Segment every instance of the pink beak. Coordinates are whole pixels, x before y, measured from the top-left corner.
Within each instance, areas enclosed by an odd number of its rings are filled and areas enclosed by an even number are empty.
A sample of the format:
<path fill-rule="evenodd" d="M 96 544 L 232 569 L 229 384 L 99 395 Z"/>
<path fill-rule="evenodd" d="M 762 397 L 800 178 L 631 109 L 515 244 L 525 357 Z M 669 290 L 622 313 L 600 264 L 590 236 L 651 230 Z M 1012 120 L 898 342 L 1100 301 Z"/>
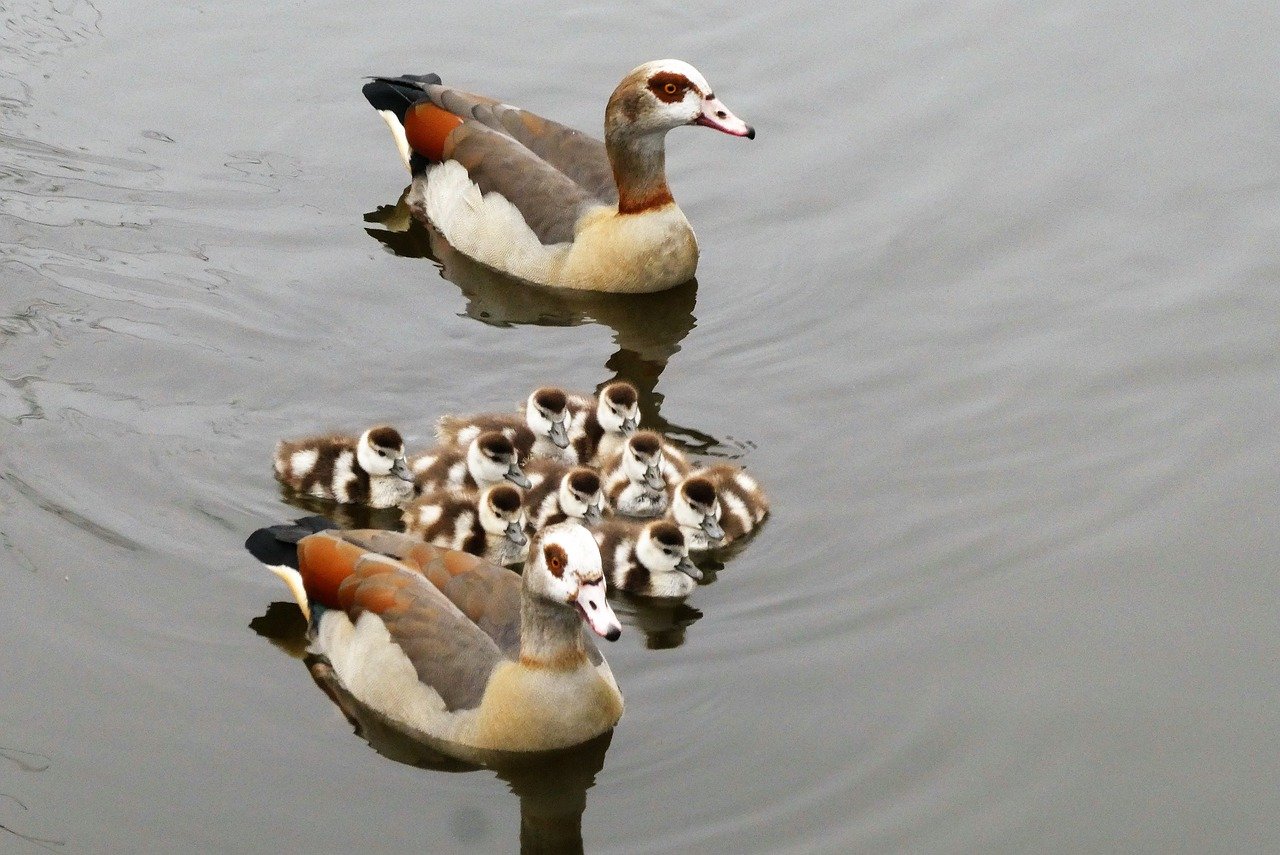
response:
<path fill-rule="evenodd" d="M 580 614 L 596 634 L 613 642 L 620 636 L 622 628 L 605 596 L 605 584 L 582 585 L 574 602 Z"/>
<path fill-rule="evenodd" d="M 727 109 L 718 98 L 710 98 L 703 101 L 702 113 L 692 123 L 712 128 L 731 135 L 753 139 L 755 135 L 754 129 Z"/>

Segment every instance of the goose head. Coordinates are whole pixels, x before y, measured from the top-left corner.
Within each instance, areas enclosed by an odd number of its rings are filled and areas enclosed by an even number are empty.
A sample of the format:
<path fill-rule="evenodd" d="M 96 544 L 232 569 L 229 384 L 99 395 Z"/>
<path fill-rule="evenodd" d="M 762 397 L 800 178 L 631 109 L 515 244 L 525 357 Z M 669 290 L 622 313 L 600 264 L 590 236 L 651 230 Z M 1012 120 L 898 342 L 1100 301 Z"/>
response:
<path fill-rule="evenodd" d="M 584 467 L 575 467 L 565 474 L 561 480 L 558 491 L 559 506 L 568 517 L 580 519 L 587 525 L 593 525 L 599 522 L 603 515 L 604 499 L 600 476 L 594 470 Z"/>
<path fill-rule="evenodd" d="M 593 632 L 611 642 L 621 635 L 621 626 L 606 598 L 606 583 L 598 546 L 590 532 L 575 521 L 567 521 L 542 529 L 531 546 L 531 556 L 523 574 L 523 584 L 528 594 L 576 611 Z"/>
<path fill-rule="evenodd" d="M 510 484 L 502 483 L 487 487 L 481 495 L 478 511 L 480 524 L 488 536 L 505 538 L 517 547 L 524 546 L 528 540 L 524 532 L 526 520 L 523 508 L 523 496 L 519 489 Z"/>
<path fill-rule="evenodd" d="M 397 430 L 388 426 L 379 426 L 365 431 L 360 437 L 356 446 L 357 463 L 372 476 L 384 476 L 393 475 L 405 481 L 412 482 L 414 478 L 405 458 L 403 439 Z"/>
<path fill-rule="evenodd" d="M 531 484 L 520 468 L 514 444 L 498 430 L 479 434 L 470 444 L 467 453 L 467 467 L 473 479 L 482 486 L 508 481 L 522 488 L 529 488 Z"/>
<path fill-rule="evenodd" d="M 666 59 L 646 63 L 631 71 L 618 85 L 611 96 L 606 109 L 606 137 L 661 135 L 674 128 L 686 125 L 700 125 L 735 136 L 754 139 L 754 129 L 736 116 L 715 96 L 712 88 L 700 72 L 690 64 L 676 59 Z"/>
<path fill-rule="evenodd" d="M 624 381 L 610 384 L 601 392 L 598 400 L 596 416 L 601 426 L 606 433 L 629 435 L 637 430 L 640 420 L 637 389 L 632 385 Z"/>
<path fill-rule="evenodd" d="M 557 447 L 561 449 L 567 448 L 569 444 L 568 426 L 567 395 L 563 390 L 551 387 L 544 387 L 534 391 L 527 400 L 525 410 L 527 426 L 539 437 L 545 436 Z"/>
<path fill-rule="evenodd" d="M 688 557 L 688 550 L 685 539 L 678 526 L 671 522 L 663 520 L 651 522 L 645 526 L 636 543 L 636 556 L 640 563 L 653 574 L 670 573 L 684 573 L 696 581 L 701 579 L 703 574 Z"/>
<path fill-rule="evenodd" d="M 652 431 L 640 431 L 629 437 L 623 448 L 621 458 L 621 468 L 630 482 L 644 487 L 653 492 L 665 491 L 666 483 L 662 473 L 663 456 L 660 436 Z"/>
<path fill-rule="evenodd" d="M 711 543 L 718 542 L 724 538 L 724 531 L 719 522 L 722 511 L 715 486 L 708 478 L 697 476 L 692 476 L 683 480 L 676 489 L 672 502 L 672 517 L 678 526 L 686 530 L 701 531 Z"/>

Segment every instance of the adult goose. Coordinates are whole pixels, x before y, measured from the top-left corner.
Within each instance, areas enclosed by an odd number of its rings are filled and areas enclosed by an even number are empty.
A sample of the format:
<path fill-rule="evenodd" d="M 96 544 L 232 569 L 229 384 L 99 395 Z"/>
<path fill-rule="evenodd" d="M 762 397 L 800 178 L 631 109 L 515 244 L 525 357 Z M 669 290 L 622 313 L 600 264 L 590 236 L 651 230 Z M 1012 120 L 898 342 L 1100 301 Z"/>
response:
<path fill-rule="evenodd" d="M 526 752 L 558 749 L 582 743 L 611 729 L 621 717 L 624 702 L 608 665 L 584 632 L 583 624 L 611 642 L 622 630 L 605 596 L 606 583 L 596 542 L 585 528 L 572 521 L 553 526 L 536 535 L 523 576 L 464 553 L 435 547 L 399 533 L 378 530 L 312 531 L 316 517 L 292 525 L 260 529 L 250 536 L 245 547 L 285 581 L 309 621 L 312 651 L 327 658 L 338 683 L 350 694 L 407 733 L 464 759 L 479 751 Z"/>
<path fill-rule="evenodd" d="M 427 218 L 457 251 L 497 270 L 532 283 L 579 290 L 632 293 L 661 291 L 690 280 L 696 271 L 698 249 L 693 230 L 672 197 L 665 175 L 665 137 L 668 130 L 685 125 L 701 125 L 735 136 L 754 138 L 754 130 L 726 108 L 700 73 L 686 62 L 670 59 L 643 64 L 623 78 L 605 105 L 604 141 L 498 101 L 445 86 L 437 74 L 378 77 L 363 87 L 364 95 L 385 120 L 414 179 L 408 203 Z"/>

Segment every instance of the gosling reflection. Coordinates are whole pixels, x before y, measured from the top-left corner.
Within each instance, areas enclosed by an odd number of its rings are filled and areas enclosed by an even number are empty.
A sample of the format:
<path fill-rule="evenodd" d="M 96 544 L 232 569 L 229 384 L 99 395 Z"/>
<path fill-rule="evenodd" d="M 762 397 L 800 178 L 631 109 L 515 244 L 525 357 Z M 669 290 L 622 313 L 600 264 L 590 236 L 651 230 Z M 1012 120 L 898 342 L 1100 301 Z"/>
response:
<path fill-rule="evenodd" d="M 483 758 L 484 766 L 452 758 L 434 749 L 432 745 L 410 738 L 340 687 L 325 659 L 306 653 L 306 623 L 293 603 L 274 602 L 265 613 L 249 623 L 253 630 L 306 664 L 315 682 L 335 703 L 354 728 L 355 733 L 380 754 L 396 762 L 440 772 L 469 772 L 488 768 L 504 781 L 521 802 L 520 849 L 521 853 L 583 853 L 581 825 L 588 790 L 594 785 L 612 738 L 612 730 L 572 749 L 528 755 L 491 752 Z M 483 844 L 483 840 L 463 841 Z"/>
<path fill-rule="evenodd" d="M 496 272 L 456 252 L 436 230 L 413 216 L 403 194 L 397 204 L 383 206 L 365 215 L 365 221 L 381 226 L 365 230 L 394 253 L 403 257 L 432 259 L 441 265 L 443 277 L 456 285 L 467 300 L 465 315 L 492 326 L 572 326 L 597 323 L 612 329 L 616 349 L 604 365 L 612 375 L 597 386 L 597 391 L 618 378 L 632 382 L 641 393 L 642 424 L 665 434 L 693 452 L 720 457 L 739 457 L 742 447 L 691 427 L 674 424 L 661 417 L 662 394 L 656 391 L 662 373 L 688 333 L 695 327 L 696 280 L 656 294 L 620 295 L 559 290 L 523 283 Z"/>

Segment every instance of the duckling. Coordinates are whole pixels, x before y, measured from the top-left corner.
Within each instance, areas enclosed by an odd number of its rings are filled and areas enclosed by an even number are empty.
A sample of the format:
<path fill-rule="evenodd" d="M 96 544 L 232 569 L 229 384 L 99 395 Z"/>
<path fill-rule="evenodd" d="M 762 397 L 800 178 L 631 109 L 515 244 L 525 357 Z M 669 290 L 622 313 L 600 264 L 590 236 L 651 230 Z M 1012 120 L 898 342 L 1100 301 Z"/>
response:
<path fill-rule="evenodd" d="M 572 419 L 571 439 L 579 462 L 590 465 L 597 465 L 617 452 L 626 438 L 637 430 L 640 420 L 637 389 L 625 380 L 607 385 L 602 391 L 598 399 L 587 395 L 575 394 L 568 397 L 567 405 Z"/>
<path fill-rule="evenodd" d="M 715 485 L 710 479 L 697 475 L 692 475 L 685 478 L 678 484 L 673 492 L 667 517 L 679 526 L 690 551 L 705 551 L 718 546 L 725 536 L 720 520 L 722 512 Z"/>
<path fill-rule="evenodd" d="M 443 444 L 465 445 L 481 433 L 497 429 L 512 440 L 522 463 L 531 457 L 543 457 L 577 463 L 576 451 L 571 445 L 569 435 L 570 415 L 567 408 L 567 395 L 563 390 L 552 387 L 543 387 L 530 394 L 519 414 L 490 413 L 466 416 L 445 415 L 438 420 L 436 428 L 437 439 Z"/>
<path fill-rule="evenodd" d="M 527 489 L 531 484 L 522 472 L 515 447 L 510 439 L 498 431 L 488 431 L 479 435 L 466 446 L 441 446 L 414 458 L 411 464 L 419 494 L 436 491 L 481 488 L 506 481 Z"/>
<path fill-rule="evenodd" d="M 656 520 L 646 523 L 609 519 L 592 532 L 600 548 L 603 568 L 612 585 L 622 590 L 653 597 L 683 597 L 693 590 L 703 574 L 688 558 L 688 550 L 679 527 L 668 520 Z"/>
<path fill-rule="evenodd" d="M 280 441 L 274 450 L 274 469 L 278 481 L 298 492 L 343 503 L 365 504 L 373 508 L 393 508 L 413 496 L 413 476 L 406 463 L 403 439 L 398 431 L 388 426 L 377 426 L 366 431 L 358 437 L 335 434 Z"/>
<path fill-rule="evenodd" d="M 548 460 L 533 460 L 524 471 L 533 485 L 526 494 L 526 504 L 530 527 L 535 531 L 566 519 L 574 519 L 589 527 L 598 523 L 602 517 L 605 503 L 600 475 L 589 468 L 578 466 L 574 467 Z"/>
<path fill-rule="evenodd" d="M 689 466 L 682 453 L 665 443 L 657 433 L 650 431 L 641 431 L 629 437 L 618 452 L 601 465 L 607 500 L 618 513 L 640 517 L 653 517 L 662 515 L 669 505 L 669 490 L 687 474 Z"/>
<path fill-rule="evenodd" d="M 529 541 L 525 534 L 526 521 L 522 491 L 510 484 L 500 483 L 487 487 L 479 493 L 470 492 L 461 494 L 442 492 L 426 494 L 414 500 L 405 507 L 402 518 L 408 534 L 416 536 L 433 545 L 466 552 L 503 565 L 521 563 L 527 555 Z"/>
<path fill-rule="evenodd" d="M 745 537 L 756 529 L 768 514 L 770 509 L 768 500 L 758 481 L 741 467 L 730 464 L 718 464 L 695 471 L 693 475 L 711 483 L 717 495 L 720 509 L 719 520 L 724 536 L 720 545 L 725 545 Z"/>

